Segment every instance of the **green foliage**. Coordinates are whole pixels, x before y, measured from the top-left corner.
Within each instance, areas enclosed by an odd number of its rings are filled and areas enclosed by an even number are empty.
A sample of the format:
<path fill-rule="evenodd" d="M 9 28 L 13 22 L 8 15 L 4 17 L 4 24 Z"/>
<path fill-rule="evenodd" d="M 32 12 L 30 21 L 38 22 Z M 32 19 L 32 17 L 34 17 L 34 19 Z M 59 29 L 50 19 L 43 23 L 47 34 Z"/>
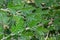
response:
<path fill-rule="evenodd" d="M 33 6 L 31 3 L 29 4 L 25 2 L 27 1 L 23 0 L 0 0 L 0 40 L 5 40 L 3 39 L 8 40 L 15 40 L 13 39 L 18 40 L 60 40 L 60 1 L 58 0 L 33 0 L 36 2 L 32 4 L 34 4 Z M 12 33 L 6 36 L 4 36 L 4 34 L 3 29 L 5 32 L 6 30 L 4 30 L 4 26 L 4 25 L 8 25 L 9 29 L 11 32 Z M 43 8 L 41 4 L 41 3 L 45 3 L 46 5 L 44 6 L 47 6 Z M 48 9 L 43 9 L 46 8 Z M 33 37 L 34 36 L 36 37 Z"/>

